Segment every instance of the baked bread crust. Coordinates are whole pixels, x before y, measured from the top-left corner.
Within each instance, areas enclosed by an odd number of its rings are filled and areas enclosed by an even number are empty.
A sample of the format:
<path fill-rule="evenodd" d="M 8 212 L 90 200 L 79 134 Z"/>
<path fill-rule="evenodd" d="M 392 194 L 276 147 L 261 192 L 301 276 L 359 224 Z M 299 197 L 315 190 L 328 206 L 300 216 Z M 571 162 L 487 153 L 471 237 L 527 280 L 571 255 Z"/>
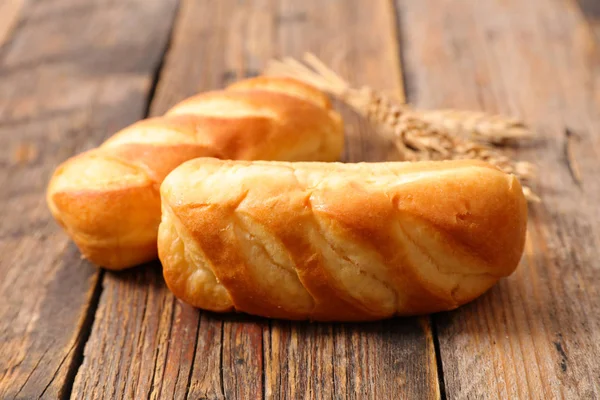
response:
<path fill-rule="evenodd" d="M 238 311 L 274 318 L 349 321 L 374 320 L 399 315 L 421 314 L 453 309 L 479 296 L 503 277 L 510 275 L 518 265 L 524 248 L 527 220 L 527 204 L 518 180 L 483 162 L 475 161 L 351 164 L 224 161 L 210 158 L 187 161 L 170 173 L 161 186 L 162 220 L 159 230 L 158 248 L 166 283 L 177 297 L 196 307 L 219 312 Z"/>
<path fill-rule="evenodd" d="M 204 93 L 185 100 L 176 105 L 163 116 L 140 121 L 118 132 L 96 148 L 68 159 L 57 168 L 50 181 L 47 192 L 47 202 L 53 215 L 75 242 L 85 257 L 95 264 L 111 269 L 122 269 L 155 259 L 157 255 L 157 232 L 160 219 L 160 183 L 169 172 L 186 160 L 206 156 L 241 160 L 338 161 L 343 149 L 343 126 L 341 118 L 332 108 L 327 96 L 319 91 L 298 81 L 287 78 L 258 77 L 239 82 L 224 90 Z"/>

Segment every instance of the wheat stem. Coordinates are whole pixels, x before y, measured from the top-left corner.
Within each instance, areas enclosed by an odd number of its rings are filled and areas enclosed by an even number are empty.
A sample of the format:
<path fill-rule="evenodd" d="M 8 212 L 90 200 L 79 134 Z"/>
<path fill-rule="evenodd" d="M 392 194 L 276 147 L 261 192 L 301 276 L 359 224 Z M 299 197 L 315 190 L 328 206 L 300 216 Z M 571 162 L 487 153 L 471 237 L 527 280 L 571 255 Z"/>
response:
<path fill-rule="evenodd" d="M 413 111 L 418 118 L 428 122 L 437 128 L 445 130 L 454 134 L 488 142 L 494 144 L 502 144 L 511 140 L 522 140 L 530 137 L 531 133 L 525 124 L 518 120 L 498 115 L 492 115 L 482 112 L 448 109 L 444 110 L 415 110 Z"/>

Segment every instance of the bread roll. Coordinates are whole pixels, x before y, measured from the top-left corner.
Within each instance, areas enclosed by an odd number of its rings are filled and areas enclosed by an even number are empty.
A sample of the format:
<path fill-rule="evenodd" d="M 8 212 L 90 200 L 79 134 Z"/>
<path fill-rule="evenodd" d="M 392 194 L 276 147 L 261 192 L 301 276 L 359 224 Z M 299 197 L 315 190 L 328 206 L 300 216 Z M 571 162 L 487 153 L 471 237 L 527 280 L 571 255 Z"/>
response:
<path fill-rule="evenodd" d="M 160 220 L 160 204 L 159 187 L 165 176 L 174 168 L 186 160 L 203 156 L 249 160 L 334 161 L 339 158 L 343 148 L 343 128 L 341 118 L 332 108 L 327 96 L 312 87 L 291 79 L 260 77 L 239 82 L 226 90 L 200 94 L 177 104 L 162 117 L 148 119 L 134 124 L 118 132 L 99 147 L 69 159 L 57 168 L 48 186 L 47 201 L 51 212 L 76 243 L 84 256 L 95 264 L 111 269 L 122 269 L 155 259 L 157 255 L 157 231 Z"/>
<path fill-rule="evenodd" d="M 237 311 L 274 318 L 349 321 L 374 320 L 400 315 L 421 314 L 453 309 L 477 297 L 516 268 L 523 252 L 527 220 L 527 205 L 518 180 L 485 163 L 477 161 L 456 161 L 405 163 L 303 163 L 227 161 L 205 158 L 186 162 L 170 173 L 161 186 L 162 210 L 158 246 L 166 283 L 177 297 L 196 307 L 218 312 Z"/>

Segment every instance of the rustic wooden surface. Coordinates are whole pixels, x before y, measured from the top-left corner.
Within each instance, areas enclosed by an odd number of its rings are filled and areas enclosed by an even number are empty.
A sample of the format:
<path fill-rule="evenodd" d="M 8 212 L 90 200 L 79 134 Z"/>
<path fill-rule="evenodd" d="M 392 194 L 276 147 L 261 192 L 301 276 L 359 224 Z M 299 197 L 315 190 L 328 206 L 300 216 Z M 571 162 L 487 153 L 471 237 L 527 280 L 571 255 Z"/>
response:
<path fill-rule="evenodd" d="M 554 0 L 376 1 L 210 0 L 50 1 L 7 0 L 0 3 L 0 170 L 0 219 L 0 398 L 191 398 L 375 398 L 600 399 L 600 207 L 599 157 L 600 153 L 600 12 L 595 0 Z M 157 262 L 120 273 L 100 272 L 80 258 L 75 248 L 51 219 L 42 195 L 53 167 L 71 155 L 94 146 L 116 130 L 146 115 L 159 115 L 176 102 L 199 91 L 220 88 L 234 80 L 259 73 L 268 58 L 300 55 L 309 49 L 357 85 L 367 84 L 422 107 L 472 108 L 518 115 L 532 124 L 541 138 L 512 152 L 539 165 L 541 178 L 535 186 L 544 203 L 532 206 L 526 253 L 518 271 L 475 302 L 451 313 L 366 324 L 291 323 L 238 315 L 221 316 L 199 311 L 178 302 L 166 289 Z M 346 162 L 389 159 L 390 148 L 376 139 L 367 123 L 339 104 L 347 123 Z"/>
<path fill-rule="evenodd" d="M 411 102 L 425 108 L 454 107 L 478 109 L 520 116 L 531 123 L 540 137 L 536 144 L 516 150 L 518 156 L 538 164 L 541 178 L 536 188 L 544 202 L 530 207 L 529 238 L 524 259 L 516 273 L 499 284 L 479 300 L 454 312 L 436 315 L 434 321 L 440 346 L 444 384 L 448 398 L 546 399 L 555 398 L 586 399 L 600 398 L 600 313 L 600 246 L 600 181 L 597 176 L 600 169 L 600 53 L 575 2 L 532 0 L 476 1 L 456 3 L 427 0 L 418 2 L 398 1 L 398 10 L 404 43 L 404 66 L 410 81 L 408 97 Z M 571 156 L 565 153 L 566 146 L 572 147 Z M 566 135 L 568 129 L 577 135 Z"/>
<path fill-rule="evenodd" d="M 3 189 L 0 193 L 0 344 L 0 399 L 56 398 L 67 396 L 78 368 L 99 293 L 101 275 L 98 270 L 81 260 L 77 250 L 52 220 L 46 207 L 44 193 L 49 175 L 59 162 L 75 153 L 98 144 L 107 134 L 142 117 L 152 81 L 152 73 L 161 56 L 160 44 L 164 39 L 170 20 L 161 21 L 157 16 L 168 17 L 175 4 L 164 1 L 142 6 L 142 0 L 122 6 L 115 2 L 87 1 L 83 7 L 78 0 L 34 2 L 1 2 L 0 9 L 4 35 L 0 41 L 0 182 Z M 138 30 L 146 27 L 144 35 Z"/>
<path fill-rule="evenodd" d="M 164 399 L 188 391 L 191 398 L 261 398 L 324 398 L 347 394 L 360 399 L 371 393 L 377 397 L 438 398 L 438 387 L 433 342 L 427 319 L 404 319 L 360 326 L 279 322 L 240 316 L 221 317 L 193 311 L 175 300 L 164 286 L 158 267 L 150 272 L 141 268 L 127 275 L 107 273 L 96 319 L 74 387 L 76 397 L 122 394 L 139 396 L 156 395 Z M 358 12 L 359 2 L 338 1 L 325 4 L 318 0 L 299 3 L 291 0 L 279 2 L 238 3 L 225 1 L 215 2 L 182 1 L 176 25 L 150 110 L 152 115 L 160 115 L 178 101 L 199 91 L 219 88 L 236 79 L 259 73 L 268 59 L 282 55 L 300 56 L 307 47 L 359 82 L 368 82 L 401 98 L 402 90 L 393 13 L 387 1 L 374 2 L 367 12 Z M 374 133 L 354 115 L 346 113 L 349 129 L 347 161 L 380 160 L 385 149 L 369 138 Z M 177 360 L 175 379 L 161 378 L 173 359 Z M 128 377 L 123 377 L 123 364 L 128 366 Z M 322 43 L 322 37 L 330 37 L 330 42 Z M 183 331 L 187 340 L 180 340 Z M 371 30 L 376 25 L 382 29 Z"/>

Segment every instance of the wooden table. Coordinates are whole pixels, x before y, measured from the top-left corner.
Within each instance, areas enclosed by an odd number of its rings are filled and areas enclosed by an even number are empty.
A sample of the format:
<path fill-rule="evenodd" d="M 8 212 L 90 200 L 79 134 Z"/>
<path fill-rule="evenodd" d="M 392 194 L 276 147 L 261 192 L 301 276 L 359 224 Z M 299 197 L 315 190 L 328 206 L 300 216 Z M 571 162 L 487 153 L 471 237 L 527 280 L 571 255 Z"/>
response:
<path fill-rule="evenodd" d="M 124 0 L 1 0 L 0 5 L 0 337 L 0 399 L 66 398 L 209 399 L 305 398 L 408 399 L 430 398 L 517 399 L 600 399 L 600 2 L 596 0 L 364 0 L 254 0 Z M 529 146 L 509 150 L 513 156 L 539 164 L 540 180 L 533 186 L 544 202 L 531 206 L 526 252 L 516 273 L 470 304 L 453 312 L 365 324 L 292 323 L 238 315 L 221 316 L 197 311 L 175 300 L 165 287 L 158 262 L 121 273 L 103 272 L 82 260 L 75 246 L 51 219 L 43 195 L 51 171 L 66 157 L 93 147 L 120 128 L 148 115 L 159 115 L 176 102 L 199 91 L 220 88 L 233 80 L 259 73 L 269 58 L 291 55 L 297 57 L 310 50 L 355 84 L 367 84 L 423 108 L 449 107 L 484 110 L 519 116 L 532 125 L 541 139 Z M 383 160 L 390 149 L 375 140 L 369 124 L 344 108 L 347 125 L 346 162 Z"/>

